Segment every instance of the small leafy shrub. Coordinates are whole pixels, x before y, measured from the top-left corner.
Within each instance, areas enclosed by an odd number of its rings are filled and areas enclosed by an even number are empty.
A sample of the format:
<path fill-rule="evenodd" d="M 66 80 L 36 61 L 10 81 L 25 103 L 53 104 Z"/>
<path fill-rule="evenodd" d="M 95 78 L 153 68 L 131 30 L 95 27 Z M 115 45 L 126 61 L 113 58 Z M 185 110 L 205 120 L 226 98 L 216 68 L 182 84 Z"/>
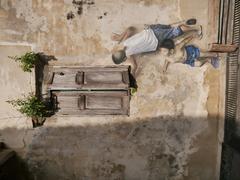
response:
<path fill-rule="evenodd" d="M 19 57 L 20 56 L 9 56 L 9 58 L 13 59 L 17 62 L 20 62 L 20 66 L 24 72 L 32 72 L 32 70 L 31 70 L 35 65 L 35 64 L 39 59 L 39 55 L 37 53 L 33 52 L 28 52 L 23 55 Z"/>
<path fill-rule="evenodd" d="M 137 88 L 131 87 L 130 88 L 130 93 L 132 96 L 137 92 Z"/>
<path fill-rule="evenodd" d="M 28 117 L 32 117 L 37 118 L 45 117 L 47 113 L 47 109 L 43 102 L 38 99 L 37 97 L 32 94 L 29 94 L 29 95 L 25 97 L 22 99 L 20 99 L 8 101 L 7 102 L 11 104 L 15 107 L 17 108 L 17 110 L 23 114 L 24 114 Z"/>

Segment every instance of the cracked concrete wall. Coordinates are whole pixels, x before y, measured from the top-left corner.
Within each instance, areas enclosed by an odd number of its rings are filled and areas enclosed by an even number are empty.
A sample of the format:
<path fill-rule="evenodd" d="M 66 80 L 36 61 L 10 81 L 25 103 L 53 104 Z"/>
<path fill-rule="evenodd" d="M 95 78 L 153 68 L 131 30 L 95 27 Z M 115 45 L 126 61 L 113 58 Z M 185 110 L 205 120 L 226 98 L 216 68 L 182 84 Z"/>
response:
<path fill-rule="evenodd" d="M 125 28 L 132 25 L 140 28 L 144 24 L 148 24 L 160 22 L 166 24 L 190 17 L 198 17 L 204 28 L 204 35 L 209 33 L 209 23 L 213 26 L 208 20 L 208 0 L 203 0 L 200 8 L 189 10 L 189 0 L 128 0 L 118 1 L 106 0 L 96 1 L 88 0 L 81 4 L 74 3 L 70 0 L 0 0 L 0 56 L 2 61 L 0 87 L 2 88 L 0 108 L 1 119 L 0 128 L 0 138 L 10 147 L 14 149 L 25 159 L 36 179 L 51 180 L 55 179 L 106 180 L 122 179 L 129 180 L 182 179 L 197 180 L 216 179 L 219 144 L 218 133 L 219 125 L 220 103 L 223 92 L 221 84 L 224 73 L 224 61 L 219 70 L 214 70 L 209 64 L 199 68 L 192 68 L 183 64 L 171 64 L 166 75 L 161 72 L 164 57 L 157 53 L 139 56 L 137 59 L 141 68 L 137 79 L 138 91 L 131 99 L 130 117 L 118 116 L 92 117 L 63 117 L 55 116 L 47 120 L 43 127 L 32 129 L 30 120 L 25 118 L 4 101 L 15 98 L 34 89 L 34 74 L 23 73 L 14 61 L 8 60 L 7 55 L 18 55 L 30 50 L 41 51 L 47 54 L 56 56 L 58 60 L 51 64 L 78 65 L 113 65 L 111 61 L 111 49 L 115 43 L 110 40 L 110 32 L 120 32 Z M 205 36 L 203 40 L 194 42 L 204 48 L 212 37 Z M 191 1 L 193 7 L 197 7 L 198 1 Z"/>

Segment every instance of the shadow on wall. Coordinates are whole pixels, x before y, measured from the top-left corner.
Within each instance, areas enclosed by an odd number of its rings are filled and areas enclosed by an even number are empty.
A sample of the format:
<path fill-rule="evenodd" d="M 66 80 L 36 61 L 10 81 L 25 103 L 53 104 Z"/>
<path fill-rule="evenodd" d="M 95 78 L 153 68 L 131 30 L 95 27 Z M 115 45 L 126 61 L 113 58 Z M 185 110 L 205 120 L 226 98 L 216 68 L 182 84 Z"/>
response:
<path fill-rule="evenodd" d="M 33 180 L 33 176 L 31 174 L 28 170 L 28 168 L 25 162 L 19 157 L 15 155 L 9 159 L 3 164 L 1 164 L 0 169 L 0 179 L 3 180 Z M 2 158 L 1 159 L 2 161 Z"/>
<path fill-rule="evenodd" d="M 189 161 L 190 155 L 196 152 L 200 156 L 201 166 L 199 172 L 194 172 L 195 175 L 206 179 L 214 179 L 216 162 L 213 159 L 216 149 L 209 146 L 203 151 L 199 146 L 198 141 L 205 142 L 216 147 L 215 136 L 211 136 L 212 130 L 209 126 L 207 120 L 203 118 L 164 117 L 160 117 L 145 119 L 139 119 L 133 122 L 126 122 L 124 118 L 120 121 L 115 123 L 99 124 L 92 124 L 92 120 L 86 124 L 86 119 L 82 118 L 85 123 L 80 123 L 80 118 L 74 118 L 68 119 L 60 116 L 57 123 L 61 123 L 59 128 L 54 124 L 34 129 L 33 138 L 31 142 L 27 142 L 27 146 L 26 150 L 27 154 L 26 159 L 31 171 L 37 180 L 67 179 L 76 180 L 74 179 L 89 180 L 112 180 L 117 179 L 122 180 L 127 179 L 148 180 L 152 180 L 181 178 L 191 176 L 191 171 L 189 171 Z M 6 128 L 0 133 L 10 137 L 13 131 L 17 134 L 22 133 L 19 129 Z M 76 124 L 76 120 L 79 125 L 73 126 L 60 127 L 66 123 Z M 208 173 L 211 168 L 212 172 Z M 204 176 L 205 171 L 207 172 Z"/>
<path fill-rule="evenodd" d="M 40 61 L 37 61 L 36 65 L 35 66 L 35 75 L 36 81 L 35 79 L 35 84 L 36 90 L 35 88 L 36 96 L 41 99 L 44 97 L 42 97 L 42 93 L 44 74 L 44 69 L 47 64 L 48 66 L 48 62 L 52 60 L 57 60 L 55 56 L 51 55 L 47 55 L 41 52 L 42 53 L 38 53 L 39 57 L 40 57 Z"/>

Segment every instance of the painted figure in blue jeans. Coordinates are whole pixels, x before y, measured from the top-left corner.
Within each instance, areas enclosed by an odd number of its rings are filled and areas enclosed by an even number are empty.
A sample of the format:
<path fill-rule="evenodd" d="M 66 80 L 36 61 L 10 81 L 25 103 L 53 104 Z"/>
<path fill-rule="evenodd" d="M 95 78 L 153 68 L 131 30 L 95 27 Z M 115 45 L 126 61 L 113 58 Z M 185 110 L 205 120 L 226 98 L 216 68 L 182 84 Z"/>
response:
<path fill-rule="evenodd" d="M 169 39 L 174 39 L 181 36 L 190 34 L 195 33 L 201 34 L 202 32 L 201 26 L 188 26 L 184 24 L 174 27 L 170 25 L 155 24 L 151 25 L 146 25 L 144 30 L 139 33 L 136 33 L 136 28 L 132 27 L 127 28 L 122 34 L 112 34 L 112 40 L 119 42 L 113 49 L 112 59 L 115 64 L 121 64 L 129 58 L 129 62 L 131 63 L 134 77 L 138 66 L 134 56 L 143 53 L 157 51 L 161 47 L 164 40 Z"/>

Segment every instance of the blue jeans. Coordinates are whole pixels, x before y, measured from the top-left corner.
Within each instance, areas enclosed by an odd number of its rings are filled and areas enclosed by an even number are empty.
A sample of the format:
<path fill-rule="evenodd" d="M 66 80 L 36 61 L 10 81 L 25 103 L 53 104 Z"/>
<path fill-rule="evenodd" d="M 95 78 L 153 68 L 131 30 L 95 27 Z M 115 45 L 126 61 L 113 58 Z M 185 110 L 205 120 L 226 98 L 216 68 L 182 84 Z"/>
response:
<path fill-rule="evenodd" d="M 185 60 L 184 64 L 187 64 L 193 67 L 195 66 L 195 61 L 198 60 L 196 59 L 200 57 L 200 52 L 199 48 L 198 48 L 193 45 L 187 45 L 189 46 L 185 46 L 185 48 L 187 55 L 186 62 Z"/>
<path fill-rule="evenodd" d="M 158 48 L 164 40 L 167 39 L 173 39 L 183 34 L 183 32 L 180 27 L 172 27 L 169 25 L 158 24 L 154 24 L 149 26 L 153 31 L 158 40 L 159 46 L 158 44 Z"/>

